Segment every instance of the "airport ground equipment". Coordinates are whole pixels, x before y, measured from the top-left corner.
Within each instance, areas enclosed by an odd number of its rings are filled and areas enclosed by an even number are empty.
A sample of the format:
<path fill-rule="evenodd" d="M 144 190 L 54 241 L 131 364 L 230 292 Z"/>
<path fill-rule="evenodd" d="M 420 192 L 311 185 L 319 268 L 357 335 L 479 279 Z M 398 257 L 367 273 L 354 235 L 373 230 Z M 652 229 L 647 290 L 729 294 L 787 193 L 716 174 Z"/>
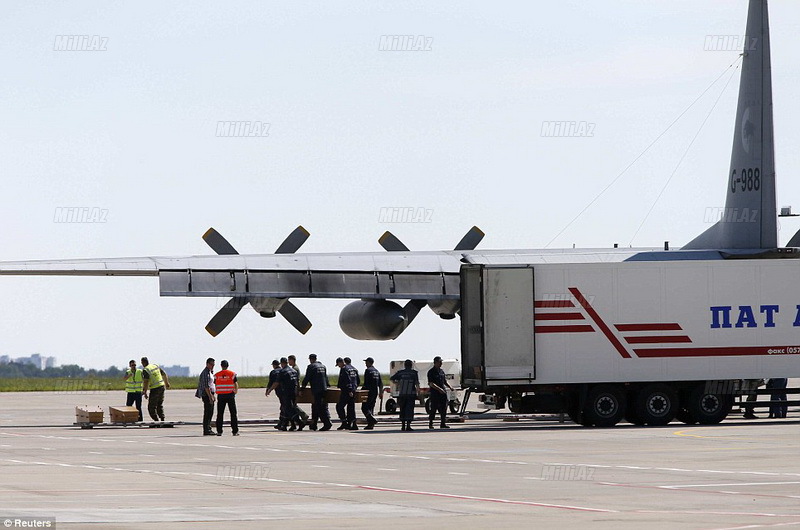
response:
<path fill-rule="evenodd" d="M 451 413 L 457 413 L 461 406 L 461 360 L 453 359 L 442 359 L 442 369 L 453 390 L 447 390 L 448 396 L 448 407 Z M 430 413 L 430 390 L 427 378 L 427 373 L 434 365 L 433 360 L 414 360 L 412 368 L 419 372 L 420 385 L 419 404 L 425 407 L 427 413 Z M 383 403 L 383 409 L 388 413 L 397 413 L 397 399 L 399 395 L 396 382 L 391 382 L 389 386 L 385 388 L 391 396 Z M 404 368 L 404 360 L 390 361 L 389 376 Z"/>

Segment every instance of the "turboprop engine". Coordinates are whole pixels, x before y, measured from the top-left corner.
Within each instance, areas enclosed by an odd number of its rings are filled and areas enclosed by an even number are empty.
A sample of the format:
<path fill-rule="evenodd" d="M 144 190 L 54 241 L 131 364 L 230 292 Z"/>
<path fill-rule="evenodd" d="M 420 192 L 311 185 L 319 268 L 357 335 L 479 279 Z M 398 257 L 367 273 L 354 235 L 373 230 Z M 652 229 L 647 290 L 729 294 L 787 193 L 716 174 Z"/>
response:
<path fill-rule="evenodd" d="M 345 334 L 354 339 L 361 340 L 392 340 L 398 337 L 405 329 L 408 324 L 408 316 L 404 308 L 394 302 L 387 300 L 360 300 L 349 303 L 341 312 L 339 318 L 340 327 Z"/>

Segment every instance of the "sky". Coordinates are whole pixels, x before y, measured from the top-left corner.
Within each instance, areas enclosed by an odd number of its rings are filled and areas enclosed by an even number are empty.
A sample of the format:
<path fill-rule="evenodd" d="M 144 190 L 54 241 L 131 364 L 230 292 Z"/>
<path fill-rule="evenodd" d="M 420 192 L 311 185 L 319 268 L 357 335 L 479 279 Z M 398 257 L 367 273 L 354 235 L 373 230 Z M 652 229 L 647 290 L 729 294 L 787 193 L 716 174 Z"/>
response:
<path fill-rule="evenodd" d="M 414 250 L 449 249 L 475 224 L 486 232 L 482 249 L 638 246 L 681 246 L 711 225 L 710 212 L 724 204 L 738 85 L 736 50 L 708 50 L 708 36 L 743 34 L 747 10 L 746 0 L 595 1 L 549 2 L 235 2 L 7 2 L 0 20 L 0 154 L 2 241 L 0 260 L 192 255 L 211 253 L 200 237 L 212 225 L 242 253 L 270 253 L 299 224 L 311 232 L 303 252 L 382 251 L 376 239 L 389 229 Z M 395 342 L 358 342 L 342 334 L 337 323 L 344 300 L 293 300 L 315 324 L 303 337 L 280 318 L 266 320 L 246 308 L 217 339 L 203 329 L 225 299 L 159 298 L 157 278 L 0 277 L 4 302 L 0 307 L 0 355 L 54 355 L 59 363 L 104 368 L 146 355 L 156 363 L 189 365 L 199 373 L 207 356 L 228 360 L 240 375 L 266 373 L 271 359 L 293 353 L 303 360 L 313 351 L 331 368 L 336 356 L 374 357 L 378 368 L 387 372 L 389 360 L 460 357 L 459 320 L 443 321 L 426 309 Z M 775 0 L 770 3 L 778 204 L 800 206 L 799 106 L 800 66 L 800 2 Z M 217 137 L 218 122 L 245 121 L 269 124 L 267 136 Z M 564 137 L 542 136 L 543 122 L 582 121 L 591 135 Z M 70 207 L 97 208 L 105 222 L 58 223 L 55 211 Z M 55 51 L 56 40 L 65 35 L 98 36 L 101 50 Z M 381 208 L 410 207 L 427 211 L 422 222 L 382 223 Z M 611 187 L 600 193 L 718 77 L 719 81 Z M 403 51 L 381 50 L 381 36 L 412 35 L 423 49 Z M 781 219 L 780 243 L 785 243 L 800 227 L 800 219 Z"/>

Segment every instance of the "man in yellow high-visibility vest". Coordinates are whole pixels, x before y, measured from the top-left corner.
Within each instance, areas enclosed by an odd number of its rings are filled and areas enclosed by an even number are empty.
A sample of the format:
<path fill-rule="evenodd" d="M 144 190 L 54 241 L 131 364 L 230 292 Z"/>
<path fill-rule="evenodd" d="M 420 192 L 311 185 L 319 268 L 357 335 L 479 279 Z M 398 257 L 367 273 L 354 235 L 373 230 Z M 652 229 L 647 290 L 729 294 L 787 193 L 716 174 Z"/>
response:
<path fill-rule="evenodd" d="M 139 415 L 137 420 L 141 422 L 143 420 L 142 413 L 143 371 L 137 368 L 135 360 L 130 360 L 128 370 L 123 378 L 126 383 L 126 406 L 131 406 L 135 404 Z"/>
<path fill-rule="evenodd" d="M 170 389 L 170 384 L 167 374 L 158 365 L 150 363 L 147 357 L 142 357 L 141 361 L 143 368 L 142 374 L 143 378 L 143 397 L 148 400 L 148 411 L 153 421 L 165 421 L 163 405 L 165 389 Z M 150 394 L 148 397 L 148 390 Z"/>

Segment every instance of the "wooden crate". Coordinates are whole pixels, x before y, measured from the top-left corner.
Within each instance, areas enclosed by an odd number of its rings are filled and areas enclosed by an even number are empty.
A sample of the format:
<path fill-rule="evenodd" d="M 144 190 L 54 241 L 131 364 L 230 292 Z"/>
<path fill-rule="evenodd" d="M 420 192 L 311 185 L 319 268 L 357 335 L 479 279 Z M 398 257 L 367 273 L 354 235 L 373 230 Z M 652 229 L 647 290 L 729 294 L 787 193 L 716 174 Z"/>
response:
<path fill-rule="evenodd" d="M 139 413 L 135 406 L 123 406 L 113 407 L 109 406 L 110 422 L 115 423 L 133 423 L 138 421 Z"/>
<path fill-rule="evenodd" d="M 98 406 L 81 405 L 76 407 L 75 411 L 76 413 L 76 423 L 103 423 L 104 412 L 102 407 Z"/>

